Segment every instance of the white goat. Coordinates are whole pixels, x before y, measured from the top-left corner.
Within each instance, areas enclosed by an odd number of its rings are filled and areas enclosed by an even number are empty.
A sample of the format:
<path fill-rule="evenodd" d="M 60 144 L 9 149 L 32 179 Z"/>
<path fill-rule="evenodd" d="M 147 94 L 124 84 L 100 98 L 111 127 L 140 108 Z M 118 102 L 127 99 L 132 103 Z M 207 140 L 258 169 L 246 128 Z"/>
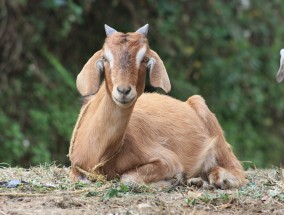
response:
<path fill-rule="evenodd" d="M 105 25 L 107 37 L 102 49 L 95 53 L 85 65 L 77 78 L 77 87 L 82 96 L 89 96 L 86 102 L 82 107 L 78 120 L 73 132 L 69 154 L 71 162 L 71 178 L 75 180 L 84 179 L 84 174 L 95 170 L 109 180 L 119 176 L 123 182 L 149 183 L 166 180 L 184 175 L 188 178 L 201 176 L 214 186 L 222 188 L 229 188 L 243 186 L 246 182 L 245 175 L 242 167 L 226 141 L 221 128 L 213 113 L 209 110 L 203 98 L 199 96 L 192 96 L 185 103 L 168 96 L 155 93 L 144 93 L 146 73 L 149 72 L 150 81 L 153 86 L 162 88 L 165 92 L 169 92 L 171 87 L 167 73 L 162 61 L 156 53 L 149 48 L 147 38 L 148 24 L 133 33 L 121 33 Z M 100 75 L 104 71 L 105 81 L 100 85 Z"/>

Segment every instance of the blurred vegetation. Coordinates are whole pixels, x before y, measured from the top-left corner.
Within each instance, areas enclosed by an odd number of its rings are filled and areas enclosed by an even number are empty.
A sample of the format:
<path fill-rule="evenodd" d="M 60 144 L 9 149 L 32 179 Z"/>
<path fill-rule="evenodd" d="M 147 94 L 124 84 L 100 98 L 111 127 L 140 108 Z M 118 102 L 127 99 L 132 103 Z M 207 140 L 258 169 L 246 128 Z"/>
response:
<path fill-rule="evenodd" d="M 241 160 L 252 161 L 259 167 L 263 167 L 283 163 L 284 117 L 284 85 L 276 84 L 275 77 L 279 64 L 279 51 L 284 45 L 284 2 L 280 0 L 261 1 L 257 0 L 143 0 L 136 1 L 126 0 L 84 0 L 80 1 L 70 0 L 0 0 L 0 148 L 0 162 L 23 166 L 56 160 L 60 163 L 68 164 L 67 155 L 71 133 L 80 109 L 80 97 L 75 86 L 75 78 L 84 64 L 94 52 L 101 48 L 105 37 L 103 26 L 106 23 L 122 32 L 134 31 L 146 23 L 150 23 L 149 40 L 151 48 L 157 51 L 164 61 L 172 83 L 172 96 L 185 100 L 191 94 L 202 94 L 210 108 L 217 116 L 225 132 L 237 155 Z"/>

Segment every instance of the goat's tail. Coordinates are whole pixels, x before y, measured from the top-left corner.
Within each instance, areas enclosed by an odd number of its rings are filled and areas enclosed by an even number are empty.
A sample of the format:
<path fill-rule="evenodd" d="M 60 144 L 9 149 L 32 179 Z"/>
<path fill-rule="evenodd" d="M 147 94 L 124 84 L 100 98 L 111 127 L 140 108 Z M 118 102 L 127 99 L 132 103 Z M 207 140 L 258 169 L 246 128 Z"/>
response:
<path fill-rule="evenodd" d="M 215 155 L 216 159 L 217 165 L 226 169 L 231 170 L 241 178 L 245 179 L 245 175 L 242 166 L 236 157 L 233 153 L 230 146 L 227 142 L 224 136 L 223 131 L 217 119 L 213 113 L 209 109 L 204 100 L 201 96 L 196 95 L 189 98 L 187 102 L 196 112 L 205 125 L 211 137 L 215 140 L 214 142 L 213 151 Z"/>

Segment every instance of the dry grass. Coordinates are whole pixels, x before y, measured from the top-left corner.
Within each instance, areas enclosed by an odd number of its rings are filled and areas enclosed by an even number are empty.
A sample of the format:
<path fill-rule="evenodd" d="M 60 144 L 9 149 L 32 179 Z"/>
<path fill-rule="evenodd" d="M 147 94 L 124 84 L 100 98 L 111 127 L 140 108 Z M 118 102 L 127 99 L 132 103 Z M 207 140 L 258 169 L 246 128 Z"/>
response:
<path fill-rule="evenodd" d="M 198 188 L 186 186 L 168 188 L 160 190 L 146 186 L 127 186 L 115 181 L 104 183 L 94 183 L 90 184 L 76 183 L 71 182 L 68 176 L 69 169 L 64 167 L 59 167 L 55 165 L 44 165 L 46 166 L 32 167 L 29 169 L 4 167 L 0 169 L 0 182 L 7 181 L 14 179 L 20 179 L 26 182 L 15 188 L 10 188 L 0 187 L 0 214 L 91 214 L 257 214 L 261 213 L 268 214 L 284 214 L 284 185 L 283 170 L 278 169 L 262 170 L 251 170 L 247 172 L 250 183 L 245 187 L 235 190 L 224 190 L 204 188 Z"/>

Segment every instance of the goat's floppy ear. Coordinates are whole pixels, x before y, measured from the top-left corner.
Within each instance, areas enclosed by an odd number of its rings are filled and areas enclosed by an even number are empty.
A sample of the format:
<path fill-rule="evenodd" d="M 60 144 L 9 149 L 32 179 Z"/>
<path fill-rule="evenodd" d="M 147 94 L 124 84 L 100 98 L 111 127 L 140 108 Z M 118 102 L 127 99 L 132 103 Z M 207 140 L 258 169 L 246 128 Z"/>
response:
<path fill-rule="evenodd" d="M 93 55 L 84 66 L 80 73 L 78 74 L 76 82 L 77 88 L 81 95 L 84 96 L 94 94 L 98 91 L 100 84 L 100 76 L 104 69 L 103 63 L 101 59 L 101 50 L 100 50 Z"/>
<path fill-rule="evenodd" d="M 166 93 L 170 92 L 171 88 L 171 86 L 169 78 L 166 70 L 162 60 L 160 58 L 157 53 L 152 50 L 150 50 L 150 57 L 149 61 L 147 65 L 147 70 L 149 71 L 150 75 L 150 81 L 151 85 L 155 87 L 159 87 L 163 89 Z"/>

